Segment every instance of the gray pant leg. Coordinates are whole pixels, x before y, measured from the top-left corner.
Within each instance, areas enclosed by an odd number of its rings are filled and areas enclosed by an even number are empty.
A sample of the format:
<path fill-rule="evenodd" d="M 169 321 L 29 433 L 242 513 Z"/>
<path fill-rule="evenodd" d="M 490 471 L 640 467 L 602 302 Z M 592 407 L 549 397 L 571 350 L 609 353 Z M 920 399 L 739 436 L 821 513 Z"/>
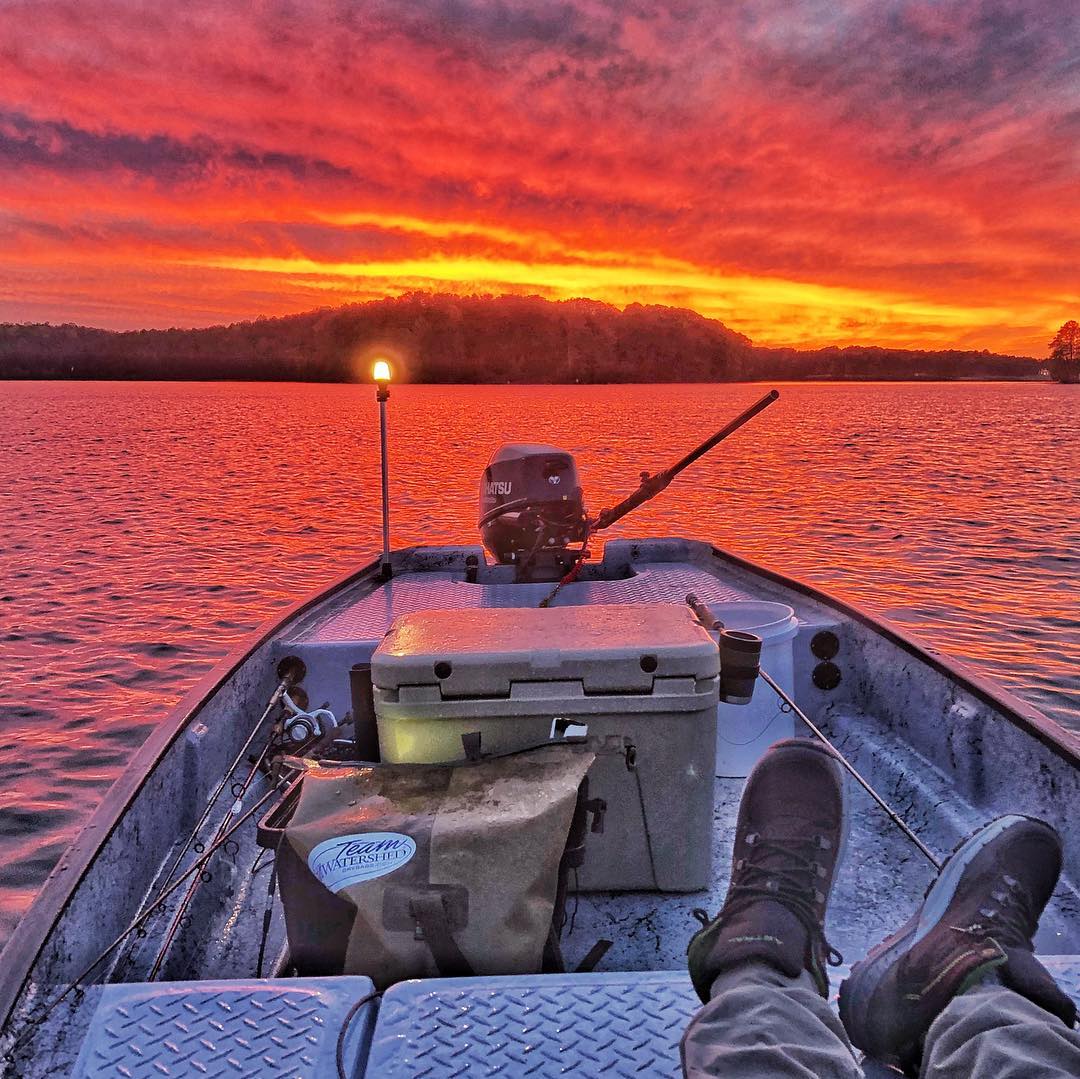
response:
<path fill-rule="evenodd" d="M 807 971 L 792 980 L 767 964 L 754 962 L 723 973 L 713 983 L 710 1001 L 692 1018 L 681 1044 L 683 1070 L 688 1079 L 718 1075 L 730 1079 L 757 1079 L 761 1077 L 798 1077 L 802 1079 L 863 1079 L 838 1015 L 818 993 Z"/>
<path fill-rule="evenodd" d="M 924 1047 L 922 1074 L 925 1079 L 968 1079 L 975 1076 L 996 1079 L 1076 1079 L 1080 1074 L 1080 1034 L 1024 997 L 999 984 L 984 984 L 954 998 L 930 1027 Z"/>

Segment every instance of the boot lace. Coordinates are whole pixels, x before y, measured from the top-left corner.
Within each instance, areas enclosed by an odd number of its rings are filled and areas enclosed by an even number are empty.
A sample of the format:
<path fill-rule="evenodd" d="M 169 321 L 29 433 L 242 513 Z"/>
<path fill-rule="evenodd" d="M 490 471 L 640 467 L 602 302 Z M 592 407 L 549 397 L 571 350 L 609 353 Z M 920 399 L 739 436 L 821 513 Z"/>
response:
<path fill-rule="evenodd" d="M 825 896 L 815 887 L 819 865 L 815 854 L 823 848 L 818 837 L 772 838 L 752 835 L 747 837 L 748 854 L 736 862 L 727 899 L 718 917 L 722 924 L 754 902 L 765 898 L 781 904 L 799 919 L 806 929 L 812 942 L 820 946 L 830 967 L 843 964 L 843 955 L 828 942 L 815 908 L 815 903 L 825 904 Z M 708 923 L 708 914 L 699 908 L 692 913 L 704 925 Z"/>
<path fill-rule="evenodd" d="M 958 929 L 980 939 L 992 938 L 1000 945 L 1020 946 L 1028 950 L 1033 949 L 1031 940 L 1038 924 L 1038 913 L 1035 909 L 1033 901 L 1018 880 L 1006 874 L 1001 879 L 1000 887 L 991 893 L 986 905 L 978 910 L 983 921 Z"/>

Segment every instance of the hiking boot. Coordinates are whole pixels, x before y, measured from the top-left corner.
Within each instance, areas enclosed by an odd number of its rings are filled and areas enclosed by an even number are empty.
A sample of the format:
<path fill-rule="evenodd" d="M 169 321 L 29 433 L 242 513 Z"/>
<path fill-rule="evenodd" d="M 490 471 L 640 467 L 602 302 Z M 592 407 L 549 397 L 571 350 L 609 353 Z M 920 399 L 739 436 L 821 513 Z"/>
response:
<path fill-rule="evenodd" d="M 794 979 L 805 969 L 811 973 L 822 996 L 828 996 L 827 961 L 836 964 L 843 961 L 825 939 L 823 922 L 845 827 L 842 773 L 835 753 L 823 744 L 805 739 L 791 739 L 774 744 L 751 771 L 742 796 L 736 828 L 731 879 L 723 908 L 710 923 L 706 911 L 694 911 L 704 927 L 693 936 L 688 947 L 688 966 L 695 989 L 703 1002 L 708 1002 L 712 982 L 723 971 L 750 961 L 763 961 Z"/>
<path fill-rule="evenodd" d="M 918 1063 L 922 1041 L 931 1024 L 951 1000 L 993 972 L 1006 985 L 1072 1026 L 1077 1009 L 1034 957 L 1032 938 L 1059 876 L 1062 859 L 1061 840 L 1054 829 L 1037 818 L 1009 814 L 980 829 L 953 852 L 926 893 L 922 906 L 902 928 L 873 949 L 841 985 L 839 1002 L 840 1016 L 853 1043 L 873 1057 L 897 1059 L 909 1067 Z"/>

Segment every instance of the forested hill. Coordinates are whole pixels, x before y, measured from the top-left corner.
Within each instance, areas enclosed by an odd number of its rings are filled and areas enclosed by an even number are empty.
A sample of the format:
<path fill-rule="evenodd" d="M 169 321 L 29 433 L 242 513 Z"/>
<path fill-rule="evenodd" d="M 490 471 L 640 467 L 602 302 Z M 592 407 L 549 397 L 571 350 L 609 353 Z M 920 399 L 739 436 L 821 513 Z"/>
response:
<path fill-rule="evenodd" d="M 367 376 L 359 360 L 377 344 L 405 358 L 403 377 L 415 382 L 683 382 L 765 379 L 945 379 L 952 378 L 1017 379 L 1038 377 L 1039 363 L 1029 358 L 960 351 L 922 352 L 860 347 L 809 351 L 759 348 L 721 323 L 683 309 L 632 304 L 624 310 L 586 299 L 552 302 L 535 297 L 461 297 L 412 293 L 404 297 L 205 329 L 114 332 L 69 325 L 0 324 L 0 377 L 20 378 L 352 381 Z"/>

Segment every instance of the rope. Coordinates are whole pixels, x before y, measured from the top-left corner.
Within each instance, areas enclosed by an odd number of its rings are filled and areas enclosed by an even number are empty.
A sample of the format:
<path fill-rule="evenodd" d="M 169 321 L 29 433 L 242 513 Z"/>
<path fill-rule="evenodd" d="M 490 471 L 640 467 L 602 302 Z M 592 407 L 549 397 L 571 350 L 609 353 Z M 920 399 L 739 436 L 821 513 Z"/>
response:
<path fill-rule="evenodd" d="M 588 544 L 592 529 L 592 522 L 587 522 L 581 548 L 575 555 L 574 564 L 564 577 L 557 583 L 549 594 L 537 605 L 541 608 L 549 607 L 561 589 L 565 586 L 574 582 L 580 573 L 583 566 Z"/>
<path fill-rule="evenodd" d="M 352 1022 L 363 1006 L 382 996 L 382 991 L 375 991 L 361 998 L 354 1003 L 345 1017 L 338 1035 L 335 1056 L 338 1079 L 348 1079 L 344 1061 L 344 1050 L 347 1033 Z"/>
<path fill-rule="evenodd" d="M 633 772 L 636 782 L 639 805 L 641 810 L 644 833 L 654 888 L 660 890 L 654 856 L 648 816 L 645 805 L 640 775 L 635 765 Z"/>

